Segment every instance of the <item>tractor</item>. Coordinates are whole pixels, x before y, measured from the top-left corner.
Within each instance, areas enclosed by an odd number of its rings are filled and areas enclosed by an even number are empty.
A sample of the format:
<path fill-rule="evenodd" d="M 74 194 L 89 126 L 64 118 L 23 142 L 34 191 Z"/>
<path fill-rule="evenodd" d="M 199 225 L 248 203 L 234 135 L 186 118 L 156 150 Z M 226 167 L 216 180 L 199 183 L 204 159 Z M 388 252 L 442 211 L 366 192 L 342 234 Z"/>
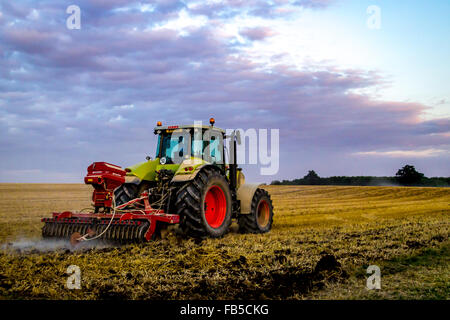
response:
<path fill-rule="evenodd" d="M 237 220 L 240 233 L 265 233 L 272 229 L 273 217 L 273 206 L 269 193 L 257 184 L 246 183 L 242 169 L 237 166 L 237 145 L 240 141 L 239 130 L 227 136 L 225 131 L 214 126 L 215 120 L 211 117 L 209 125 L 164 126 L 158 121 L 153 133 L 158 136 L 155 158 L 146 157 L 146 161 L 123 169 L 118 166 L 105 162 L 94 162 L 88 168 L 84 182 L 93 186 L 92 202 L 93 212 L 54 212 L 51 218 L 43 218 L 44 225 L 42 231 L 43 238 L 69 238 L 72 244 L 97 239 L 123 243 L 148 241 L 160 237 L 162 231 L 172 225 L 177 225 L 176 232 L 184 236 L 200 239 L 208 237 L 215 238 L 221 237 L 228 232 L 233 219 Z"/>

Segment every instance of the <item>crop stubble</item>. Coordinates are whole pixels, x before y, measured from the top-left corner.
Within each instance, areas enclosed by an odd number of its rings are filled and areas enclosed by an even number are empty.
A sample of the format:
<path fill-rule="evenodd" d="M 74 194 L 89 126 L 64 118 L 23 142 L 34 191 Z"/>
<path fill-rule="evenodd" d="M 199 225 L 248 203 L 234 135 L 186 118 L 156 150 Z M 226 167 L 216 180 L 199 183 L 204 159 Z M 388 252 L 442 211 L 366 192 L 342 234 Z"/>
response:
<path fill-rule="evenodd" d="M 0 184 L 0 241 L 3 245 L 0 254 L 0 297 L 20 299 L 290 299 L 328 298 L 448 298 L 449 284 L 448 252 L 450 189 L 442 188 L 296 186 L 266 186 L 273 199 L 275 210 L 274 227 L 268 235 L 241 235 L 234 224 L 230 233 L 221 239 L 208 239 L 200 243 L 190 240 L 180 240 L 172 232 L 162 240 L 140 245 L 87 247 L 71 251 L 66 244 L 43 246 L 40 240 L 41 218 L 49 216 L 51 212 L 84 208 L 90 205 L 91 188 L 83 185 Z M 383 287 L 380 292 L 368 292 L 365 288 L 364 268 L 371 264 L 378 264 L 382 267 Z M 66 269 L 71 264 L 79 265 L 82 273 L 82 290 L 69 290 L 64 286 L 67 278 Z M 407 259 L 428 254 L 429 250 L 435 250 L 431 265 L 415 265 Z M 20 246 L 25 239 L 36 242 L 24 247 Z M 411 278 L 415 277 L 416 290 L 411 292 Z M 408 266 L 397 272 L 389 273 L 399 265 Z"/>

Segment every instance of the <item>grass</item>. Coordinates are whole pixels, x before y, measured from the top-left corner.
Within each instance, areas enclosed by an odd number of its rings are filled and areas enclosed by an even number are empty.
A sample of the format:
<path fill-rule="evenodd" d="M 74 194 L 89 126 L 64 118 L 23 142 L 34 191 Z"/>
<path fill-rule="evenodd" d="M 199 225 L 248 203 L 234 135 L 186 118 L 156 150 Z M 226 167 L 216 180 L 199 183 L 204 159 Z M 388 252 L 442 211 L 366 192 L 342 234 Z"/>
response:
<path fill-rule="evenodd" d="M 428 248 L 420 250 L 413 254 L 400 256 L 389 260 L 376 262 L 381 270 L 382 282 L 382 286 L 381 290 L 367 290 L 363 283 L 367 276 L 366 271 L 368 266 L 364 266 L 360 268 L 356 268 L 346 283 L 338 285 L 330 284 L 323 290 L 312 293 L 312 297 L 316 299 L 411 299 L 444 300 L 449 299 L 450 291 L 450 245 L 447 243 L 439 248 Z"/>
<path fill-rule="evenodd" d="M 268 235 L 240 235 L 235 224 L 223 239 L 208 239 L 199 244 L 191 240 L 181 241 L 172 233 L 162 240 L 144 244 L 119 247 L 96 247 L 70 251 L 66 245 L 56 245 L 50 249 L 42 246 L 40 239 L 40 218 L 49 216 L 51 212 L 89 207 L 91 191 L 90 186 L 76 185 L 0 184 L 0 242 L 4 244 L 0 254 L 0 296 L 4 299 L 253 299 L 449 299 L 449 264 L 450 188 L 354 187 L 320 186 L 267 186 L 275 206 L 274 227 Z M 369 291 L 365 287 L 367 265 L 379 264 L 382 274 L 382 290 Z M 65 285 L 67 277 L 66 270 L 70 264 L 78 265 L 82 273 L 82 290 L 68 290 Z M 31 246 L 21 246 L 23 239 L 34 241 Z"/>

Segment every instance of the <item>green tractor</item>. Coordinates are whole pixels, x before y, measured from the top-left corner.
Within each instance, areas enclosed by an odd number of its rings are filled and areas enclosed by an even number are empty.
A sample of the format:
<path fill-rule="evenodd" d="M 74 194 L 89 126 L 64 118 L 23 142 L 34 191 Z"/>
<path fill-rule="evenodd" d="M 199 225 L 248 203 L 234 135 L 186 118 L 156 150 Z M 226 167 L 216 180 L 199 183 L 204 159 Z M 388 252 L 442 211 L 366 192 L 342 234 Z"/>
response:
<path fill-rule="evenodd" d="M 210 237 L 215 238 L 223 236 L 228 230 L 233 219 L 237 219 L 241 233 L 265 233 L 271 229 L 273 220 L 273 205 L 269 194 L 257 184 L 247 184 L 241 169 L 237 165 L 236 157 L 237 141 L 241 140 L 237 131 L 227 137 L 225 131 L 214 126 L 214 119 L 210 118 L 210 126 L 197 125 L 183 126 L 163 126 L 159 121 L 153 132 L 159 136 L 155 160 L 148 157 L 146 161 L 124 169 L 118 166 L 105 162 L 94 162 L 87 169 L 88 173 L 84 179 L 85 183 L 93 186 L 93 212 L 54 212 L 52 218 L 43 218 L 44 225 L 42 231 L 43 238 L 69 238 L 73 246 L 83 241 L 99 239 L 123 243 L 149 241 L 157 238 L 168 226 L 178 224 L 177 232 L 184 236 L 198 238 Z M 228 164 L 225 157 L 227 148 L 230 152 Z M 227 138 L 229 143 L 228 149 L 225 145 Z"/>
<path fill-rule="evenodd" d="M 126 168 L 125 183 L 114 190 L 116 205 L 122 205 L 138 197 L 143 191 L 148 191 L 150 199 L 151 206 L 167 212 L 173 212 L 180 216 L 180 228 L 183 233 L 192 237 L 220 237 L 228 231 L 233 218 L 237 219 L 240 232 L 247 233 L 265 233 L 271 229 L 273 220 L 273 205 L 269 194 L 257 184 L 246 184 L 242 169 L 237 167 L 236 160 L 236 139 L 241 139 L 237 133 L 226 138 L 225 131 L 214 126 L 214 119 L 210 118 L 210 126 L 162 126 L 159 121 L 153 132 L 158 136 L 158 141 L 155 159 L 147 157 L 147 161 Z M 225 160 L 226 146 L 225 139 L 230 140 L 230 158 L 234 160 L 228 165 Z"/>

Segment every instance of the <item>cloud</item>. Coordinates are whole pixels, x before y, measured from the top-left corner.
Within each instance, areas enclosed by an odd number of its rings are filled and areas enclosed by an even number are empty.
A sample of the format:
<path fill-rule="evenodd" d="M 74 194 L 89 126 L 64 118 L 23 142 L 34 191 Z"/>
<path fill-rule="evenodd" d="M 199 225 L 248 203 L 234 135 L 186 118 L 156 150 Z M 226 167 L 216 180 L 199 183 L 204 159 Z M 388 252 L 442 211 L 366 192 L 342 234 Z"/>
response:
<path fill-rule="evenodd" d="M 371 156 L 381 157 L 404 158 L 421 158 L 436 157 L 444 155 L 450 155 L 450 150 L 440 149 L 426 149 L 424 150 L 404 150 L 382 151 L 378 151 L 360 152 L 354 153 L 354 155 L 361 156 Z"/>
<path fill-rule="evenodd" d="M 262 40 L 275 34 L 275 32 L 269 28 L 265 27 L 256 27 L 252 28 L 246 28 L 241 31 L 240 34 L 244 36 L 253 41 L 260 40 Z"/>
<path fill-rule="evenodd" d="M 32 2 L 2 6 L 4 24 L 0 24 L 0 35 L 3 47 L 0 63 L 0 149 L 4 168 L 8 170 L 33 170 L 38 163 L 42 171 L 67 172 L 68 176 L 82 177 L 86 167 L 93 161 L 102 160 L 125 166 L 143 160 L 147 154 L 154 155 L 153 125 L 159 120 L 169 124 L 191 123 L 195 120 L 207 120 L 214 115 L 218 126 L 226 128 L 280 128 L 280 141 L 282 176 L 297 170 L 299 164 L 330 167 L 330 158 L 342 159 L 341 168 L 353 172 L 356 166 L 345 163 L 346 156 L 362 155 L 395 158 L 392 154 L 407 157 L 415 155 L 393 150 L 449 150 L 450 119 L 446 118 L 424 121 L 421 116 L 428 107 L 422 104 L 393 101 L 376 101 L 354 91 L 385 84 L 385 79 L 374 71 L 341 68 L 329 64 L 320 68 L 298 68 L 284 64 L 268 67 L 246 55 L 235 35 L 223 33 L 223 21 L 243 12 L 264 16 L 263 11 L 294 7 L 325 9 L 332 1 L 291 1 L 255 2 L 249 1 L 198 2 L 191 5 L 176 1 L 158 1 L 144 7 L 138 1 L 79 1 L 82 11 L 82 30 L 65 29 L 65 2 L 41 0 L 35 8 L 40 14 L 32 21 L 25 18 L 33 9 Z M 240 31 L 250 42 L 261 40 L 274 34 L 274 30 L 263 27 L 249 27 Z M 207 23 L 197 24 L 196 15 L 207 17 Z M 187 13 L 183 25 L 172 24 L 184 18 L 182 12 Z M 445 159 L 449 153 L 441 152 L 439 158 Z M 440 164 L 436 170 L 445 170 L 445 164 Z"/>
<path fill-rule="evenodd" d="M 134 109 L 134 105 L 132 104 L 127 104 L 125 105 L 115 106 L 112 108 L 122 110 L 127 110 Z"/>
<path fill-rule="evenodd" d="M 323 9 L 331 5 L 337 1 L 335 0 L 300 0 L 296 1 L 282 0 L 269 1 L 251 0 L 223 0 L 221 1 L 192 1 L 187 6 L 192 13 L 207 16 L 214 19 L 221 18 L 229 18 L 241 15 L 261 17 L 268 17 L 272 18 L 278 16 L 288 15 L 299 8 L 319 9 Z"/>

